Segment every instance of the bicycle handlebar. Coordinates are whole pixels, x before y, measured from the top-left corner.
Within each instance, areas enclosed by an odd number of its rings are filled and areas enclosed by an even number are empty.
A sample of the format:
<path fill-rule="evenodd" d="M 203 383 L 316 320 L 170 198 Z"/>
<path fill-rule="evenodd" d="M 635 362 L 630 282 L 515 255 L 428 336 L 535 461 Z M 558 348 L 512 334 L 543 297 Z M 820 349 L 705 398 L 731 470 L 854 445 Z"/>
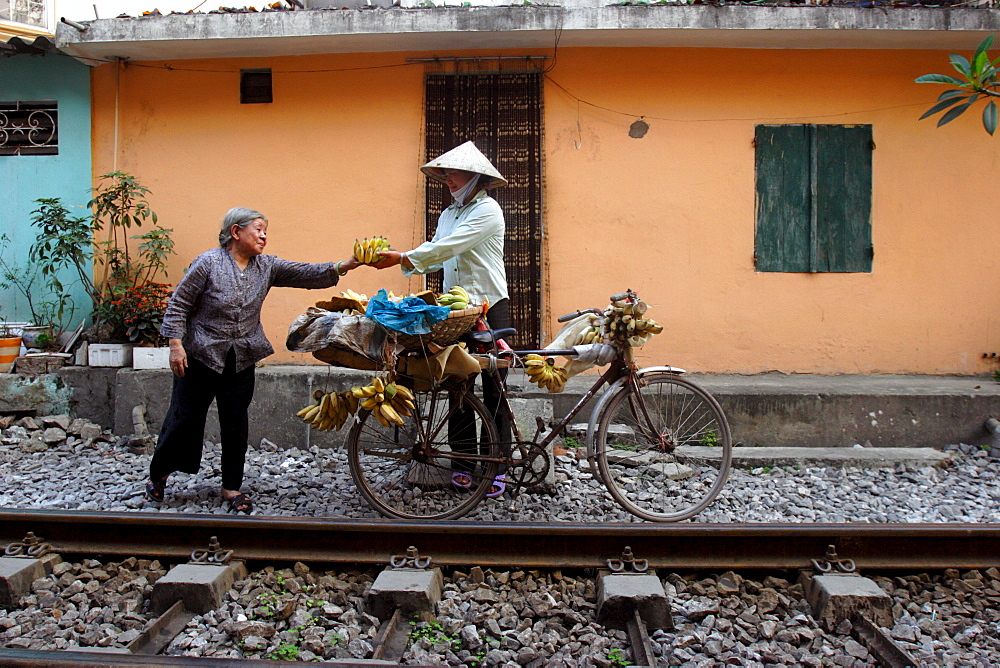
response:
<path fill-rule="evenodd" d="M 589 309 L 582 309 L 569 314 L 564 315 L 557 318 L 557 322 L 561 323 L 565 323 L 586 313 L 591 313 L 602 316 L 604 312 L 601 309 L 591 308 Z M 612 303 L 617 301 L 630 300 L 635 301 L 638 297 L 636 293 L 630 289 L 624 292 L 613 295 L 609 298 Z"/>
<path fill-rule="evenodd" d="M 592 313 L 598 315 L 602 315 L 604 311 L 594 308 L 584 309 L 576 311 L 576 312 L 564 315 L 557 318 L 557 322 L 562 323 L 567 322 L 586 313 Z"/>

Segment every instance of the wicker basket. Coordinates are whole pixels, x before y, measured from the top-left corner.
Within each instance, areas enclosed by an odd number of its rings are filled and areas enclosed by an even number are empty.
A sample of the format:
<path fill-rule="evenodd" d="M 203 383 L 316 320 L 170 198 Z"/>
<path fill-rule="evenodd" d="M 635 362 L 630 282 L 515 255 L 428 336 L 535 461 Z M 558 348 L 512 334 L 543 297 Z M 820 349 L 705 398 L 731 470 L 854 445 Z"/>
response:
<path fill-rule="evenodd" d="M 420 350 L 430 342 L 442 346 L 450 345 L 458 341 L 461 336 L 472 329 L 482 312 L 480 307 L 451 311 L 448 318 L 432 325 L 430 334 L 423 335 L 415 335 L 398 332 L 396 333 L 396 342 L 403 347 L 405 352 L 412 352 Z"/>

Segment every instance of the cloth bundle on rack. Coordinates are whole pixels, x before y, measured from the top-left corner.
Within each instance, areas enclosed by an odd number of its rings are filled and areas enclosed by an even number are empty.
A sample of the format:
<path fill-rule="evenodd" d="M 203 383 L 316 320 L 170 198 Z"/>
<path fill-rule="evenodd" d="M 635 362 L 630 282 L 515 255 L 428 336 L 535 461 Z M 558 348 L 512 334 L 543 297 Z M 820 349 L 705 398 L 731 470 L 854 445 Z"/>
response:
<path fill-rule="evenodd" d="M 602 317 L 587 312 L 569 321 L 562 327 L 553 340 L 543 349 L 550 350 L 566 350 L 571 348 L 577 352 L 577 356 L 571 359 L 564 368 L 567 378 L 572 377 L 592 367 L 606 365 L 615 357 L 616 351 L 611 345 L 600 343 L 594 343 L 582 345 L 575 345 L 583 332 L 601 322 Z"/>
<path fill-rule="evenodd" d="M 322 361 L 336 365 L 359 369 L 373 370 L 383 368 L 391 357 L 390 343 L 385 329 L 375 321 L 363 315 L 348 315 L 311 306 L 306 312 L 295 319 L 289 328 L 286 344 L 287 349 L 294 352 L 309 352 Z"/>

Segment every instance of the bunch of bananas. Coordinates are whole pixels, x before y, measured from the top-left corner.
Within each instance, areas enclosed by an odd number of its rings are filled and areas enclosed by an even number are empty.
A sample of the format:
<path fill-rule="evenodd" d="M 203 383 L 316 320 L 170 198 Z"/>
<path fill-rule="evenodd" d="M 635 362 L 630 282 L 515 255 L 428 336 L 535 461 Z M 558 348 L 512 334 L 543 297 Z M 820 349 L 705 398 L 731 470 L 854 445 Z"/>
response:
<path fill-rule="evenodd" d="M 586 328 L 578 337 L 578 342 L 572 345 L 584 345 L 603 342 L 602 326 L 599 322 Z"/>
<path fill-rule="evenodd" d="M 462 310 L 470 307 L 471 303 L 471 298 L 465 289 L 460 286 L 453 286 L 449 291 L 438 296 L 436 301 L 442 306 L 447 306 L 453 310 Z"/>
<path fill-rule="evenodd" d="M 604 320 L 601 334 L 605 341 L 621 347 L 629 346 L 634 347 L 640 347 L 652 336 L 661 332 L 663 327 L 654 320 L 642 317 L 648 308 L 644 301 L 623 301 L 619 300 L 614 302 L 604 310 Z"/>
<path fill-rule="evenodd" d="M 385 237 L 377 236 L 379 237 L 367 238 L 362 241 L 355 241 L 353 252 L 354 257 L 360 262 L 366 264 L 371 264 L 377 262 L 382 258 L 377 254 L 381 251 L 387 251 L 391 249 L 388 241 Z"/>
<path fill-rule="evenodd" d="M 551 393 L 558 393 L 564 389 L 567 378 L 566 370 L 555 366 L 554 358 L 546 358 L 534 353 L 525 356 L 525 369 L 530 381 L 547 390 Z"/>
<path fill-rule="evenodd" d="M 415 406 L 413 393 L 409 388 L 393 383 L 387 383 L 378 377 L 374 377 L 370 385 L 352 388 L 350 392 L 352 398 L 359 402 L 360 407 L 370 411 L 381 424 L 387 427 L 393 424 L 404 425 L 404 417 L 411 415 Z"/>
<path fill-rule="evenodd" d="M 325 393 L 317 389 L 313 394 L 314 403 L 298 411 L 297 415 L 314 428 L 322 431 L 339 430 L 346 423 L 347 419 L 357 411 L 360 401 L 348 392 L 337 392 Z"/>

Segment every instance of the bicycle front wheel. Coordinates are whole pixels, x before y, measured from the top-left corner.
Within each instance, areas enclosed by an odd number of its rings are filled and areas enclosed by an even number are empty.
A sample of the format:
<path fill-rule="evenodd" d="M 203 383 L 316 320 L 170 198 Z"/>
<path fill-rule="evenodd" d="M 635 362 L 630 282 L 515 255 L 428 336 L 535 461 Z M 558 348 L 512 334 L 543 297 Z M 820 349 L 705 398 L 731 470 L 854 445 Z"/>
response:
<path fill-rule="evenodd" d="M 473 394 L 440 389 L 416 393 L 413 414 L 403 418 L 403 425 L 383 426 L 369 411 L 360 410 L 348 438 L 348 453 L 351 475 L 362 496 L 382 515 L 395 518 L 433 520 L 459 518 L 474 508 L 488 493 L 499 468 L 499 449 L 495 427 L 486 407 Z M 452 477 L 457 471 L 466 474 L 459 482 L 469 481 L 468 487 L 456 485 Z"/>
<path fill-rule="evenodd" d="M 668 373 L 650 373 L 636 378 L 639 392 L 629 381 L 611 398 L 600 419 L 596 437 L 596 456 L 601 476 L 611 495 L 628 511 L 645 520 L 667 522 L 684 520 L 696 515 L 709 505 L 725 484 L 731 464 L 732 448 L 729 425 L 719 404 L 709 393 L 691 381 Z"/>

